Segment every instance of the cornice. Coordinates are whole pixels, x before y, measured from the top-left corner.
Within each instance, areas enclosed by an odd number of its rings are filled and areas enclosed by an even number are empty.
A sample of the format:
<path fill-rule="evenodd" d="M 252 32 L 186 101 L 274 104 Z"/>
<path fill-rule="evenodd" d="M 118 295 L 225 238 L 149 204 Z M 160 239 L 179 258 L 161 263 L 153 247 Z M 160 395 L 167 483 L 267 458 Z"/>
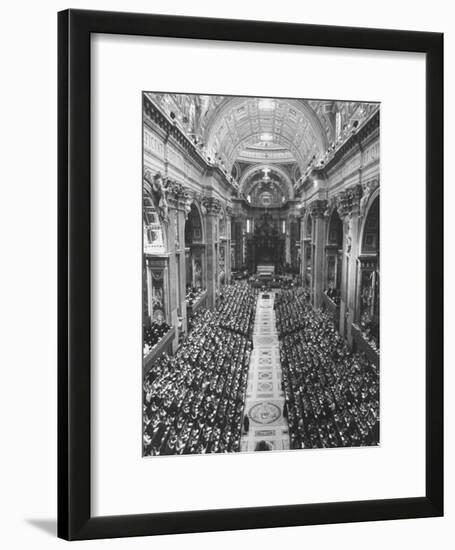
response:
<path fill-rule="evenodd" d="M 216 176 L 225 186 L 237 192 L 237 187 L 230 182 L 225 173 L 219 166 L 210 164 L 198 149 L 197 147 L 173 121 L 155 104 L 151 98 L 144 94 L 143 97 L 143 103 L 144 121 L 152 123 L 156 126 L 161 129 L 161 134 L 166 136 L 165 141 L 170 139 L 181 148 L 205 170 Z"/>

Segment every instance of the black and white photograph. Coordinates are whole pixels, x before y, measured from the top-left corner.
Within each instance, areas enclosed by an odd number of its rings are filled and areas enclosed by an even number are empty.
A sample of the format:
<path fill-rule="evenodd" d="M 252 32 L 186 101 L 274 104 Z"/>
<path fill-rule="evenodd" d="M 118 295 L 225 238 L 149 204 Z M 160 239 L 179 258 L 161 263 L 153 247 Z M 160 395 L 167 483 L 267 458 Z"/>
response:
<path fill-rule="evenodd" d="M 142 397 L 142 456 L 157 456 L 380 446 L 380 102 L 368 101 L 202 95 L 143 91 L 142 95 L 143 223 L 142 323 L 143 331 Z"/>

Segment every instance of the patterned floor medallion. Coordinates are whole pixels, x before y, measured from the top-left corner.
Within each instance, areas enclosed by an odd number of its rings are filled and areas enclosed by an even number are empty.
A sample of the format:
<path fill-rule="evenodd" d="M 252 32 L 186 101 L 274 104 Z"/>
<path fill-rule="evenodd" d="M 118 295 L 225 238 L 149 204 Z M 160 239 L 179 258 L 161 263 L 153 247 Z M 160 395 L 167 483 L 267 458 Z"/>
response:
<path fill-rule="evenodd" d="M 256 422 L 262 424 L 269 424 L 279 419 L 281 415 L 281 409 L 276 405 L 272 403 L 268 402 L 260 403 L 255 405 L 250 409 L 249 414 L 250 418 Z"/>
<path fill-rule="evenodd" d="M 262 336 L 257 339 L 259 345 L 272 345 L 274 341 L 272 337 L 266 336 Z"/>

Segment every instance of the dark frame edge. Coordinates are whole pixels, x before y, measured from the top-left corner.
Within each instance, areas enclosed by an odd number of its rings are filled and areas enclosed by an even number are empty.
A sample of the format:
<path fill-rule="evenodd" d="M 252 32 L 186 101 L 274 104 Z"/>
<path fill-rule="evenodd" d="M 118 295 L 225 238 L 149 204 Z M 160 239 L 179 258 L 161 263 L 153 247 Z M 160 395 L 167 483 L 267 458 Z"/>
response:
<path fill-rule="evenodd" d="M 165 513 L 166 514 L 148 514 L 117 516 L 107 516 L 90 518 L 77 532 L 72 533 L 71 540 L 149 536 L 173 534 L 212 532 L 231 530 L 240 530 L 317 525 L 325 525 L 337 523 L 355 523 L 359 522 L 438 517 L 442 515 L 440 510 L 426 497 L 376 500 L 265 507 Z"/>
<path fill-rule="evenodd" d="M 443 335 L 444 301 L 443 251 L 444 243 L 443 174 L 444 153 L 443 148 L 444 139 L 443 124 L 444 95 L 443 86 L 444 64 L 444 34 L 434 32 L 427 51 L 426 80 L 426 246 L 426 494 L 442 516 L 444 512 L 444 450 L 443 446 L 444 416 L 443 368 L 444 364 L 444 339 Z"/>
<path fill-rule="evenodd" d="M 68 246 L 67 238 L 68 232 L 68 172 L 68 49 L 68 11 L 58 12 L 58 160 L 58 310 L 58 416 L 57 420 L 58 430 L 58 476 L 57 503 L 58 509 L 57 536 L 68 540 L 69 534 L 69 504 L 68 461 L 69 457 L 68 406 L 69 395 L 68 388 Z"/>
<path fill-rule="evenodd" d="M 58 318 L 59 345 L 58 356 L 58 427 L 59 431 L 58 454 L 58 507 L 57 536 L 71 541 L 91 517 L 91 439 L 91 402 L 90 358 L 91 350 L 91 285 L 90 256 L 91 252 L 90 141 L 91 100 L 90 85 L 90 34 L 87 28 L 81 24 L 74 10 L 67 10 L 58 13 L 58 128 L 59 136 L 58 159 L 58 232 L 58 291 L 59 295 Z"/>

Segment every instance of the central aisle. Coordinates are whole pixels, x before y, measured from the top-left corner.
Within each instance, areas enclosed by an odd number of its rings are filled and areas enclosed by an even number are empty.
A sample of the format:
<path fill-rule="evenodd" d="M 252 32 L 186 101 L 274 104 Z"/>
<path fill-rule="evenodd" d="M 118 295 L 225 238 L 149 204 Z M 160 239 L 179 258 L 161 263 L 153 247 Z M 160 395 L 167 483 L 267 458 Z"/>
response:
<path fill-rule="evenodd" d="M 243 434 L 241 441 L 241 451 L 255 451 L 260 441 L 262 447 L 266 446 L 272 450 L 280 450 L 289 449 L 289 432 L 287 419 L 283 417 L 284 397 L 281 382 L 281 369 L 278 336 L 276 330 L 274 306 L 275 292 L 263 292 L 258 295 L 253 336 L 253 349 L 250 361 L 246 399 L 244 413 L 249 419 L 249 430 L 247 434 Z"/>

